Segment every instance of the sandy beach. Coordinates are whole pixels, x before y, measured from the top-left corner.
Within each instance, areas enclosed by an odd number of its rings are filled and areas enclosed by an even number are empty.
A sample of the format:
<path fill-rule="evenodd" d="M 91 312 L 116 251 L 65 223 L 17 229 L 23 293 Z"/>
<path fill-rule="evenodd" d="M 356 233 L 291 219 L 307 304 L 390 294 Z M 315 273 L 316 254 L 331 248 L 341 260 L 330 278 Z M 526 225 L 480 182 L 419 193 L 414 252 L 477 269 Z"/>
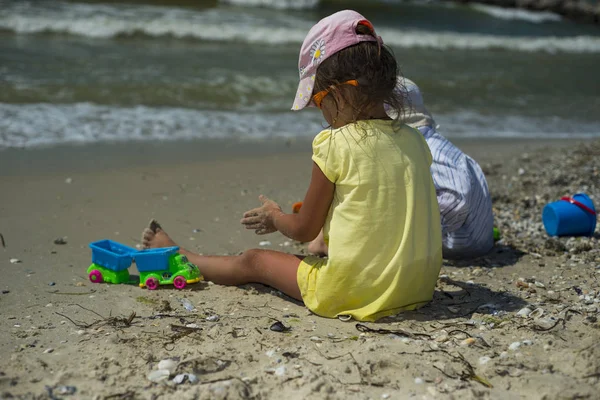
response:
<path fill-rule="evenodd" d="M 462 140 L 455 143 L 479 161 L 486 172 L 493 196 L 496 222 L 503 236 L 491 253 L 477 260 L 444 263 L 433 302 L 420 310 L 367 324 L 326 319 L 311 314 L 304 306 L 265 286 L 224 287 L 201 281 L 180 291 L 168 285 L 153 292 L 133 285 L 92 284 L 85 273 L 92 259 L 88 243 L 107 238 L 135 247 L 149 218 L 157 218 L 181 246 L 206 254 L 234 254 L 262 243 L 263 247 L 298 253 L 305 252 L 306 244 L 295 243 L 278 234 L 259 237 L 241 228 L 240 214 L 258 204 L 257 195 L 266 194 L 287 209 L 303 197 L 311 170 L 309 141 L 260 143 L 190 142 L 159 145 L 137 144 L 19 150 L 13 148 L 0 153 L 0 232 L 4 239 L 0 262 L 3 273 L 0 298 L 0 398 L 39 399 L 260 399 L 275 398 L 306 399 L 468 398 L 521 399 L 595 398 L 600 388 L 599 302 L 600 252 L 598 227 L 593 238 L 549 239 L 541 225 L 541 207 L 563 195 L 584 191 L 600 202 L 600 142 Z M 160 360 L 174 360 L 170 376 L 153 383 Z M 277 320 L 290 330 L 279 332 L 269 329 Z M 191 311 L 184 307 L 185 299 L 194 306 Z"/>

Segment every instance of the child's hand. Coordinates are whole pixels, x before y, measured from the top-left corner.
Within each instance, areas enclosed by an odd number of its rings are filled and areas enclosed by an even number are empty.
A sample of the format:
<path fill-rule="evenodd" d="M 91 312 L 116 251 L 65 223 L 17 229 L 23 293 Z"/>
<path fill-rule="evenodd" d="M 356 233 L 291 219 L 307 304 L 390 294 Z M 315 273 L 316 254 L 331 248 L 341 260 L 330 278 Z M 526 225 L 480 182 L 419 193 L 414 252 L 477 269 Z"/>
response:
<path fill-rule="evenodd" d="M 274 222 L 274 218 L 278 215 L 284 214 L 283 213 L 280 206 L 275 202 L 263 195 L 259 195 L 259 199 L 263 204 L 261 207 L 250 210 L 244 213 L 241 223 L 248 229 L 254 229 L 256 234 L 261 235 L 272 233 L 277 231 Z"/>

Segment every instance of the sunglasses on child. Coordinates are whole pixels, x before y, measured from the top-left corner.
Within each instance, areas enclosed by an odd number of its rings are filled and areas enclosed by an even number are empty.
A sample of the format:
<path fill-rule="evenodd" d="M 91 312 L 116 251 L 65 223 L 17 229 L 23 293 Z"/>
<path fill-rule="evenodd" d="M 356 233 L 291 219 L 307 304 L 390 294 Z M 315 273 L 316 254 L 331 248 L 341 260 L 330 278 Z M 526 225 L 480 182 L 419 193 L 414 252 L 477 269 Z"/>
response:
<path fill-rule="evenodd" d="M 322 100 L 325 98 L 336 85 L 331 85 L 330 87 L 315 94 L 312 99 L 315 105 L 320 109 Z M 339 85 L 349 84 L 348 85 L 356 86 L 354 87 L 359 86 L 359 84 L 357 80 L 347 80 L 349 81 L 343 82 Z"/>

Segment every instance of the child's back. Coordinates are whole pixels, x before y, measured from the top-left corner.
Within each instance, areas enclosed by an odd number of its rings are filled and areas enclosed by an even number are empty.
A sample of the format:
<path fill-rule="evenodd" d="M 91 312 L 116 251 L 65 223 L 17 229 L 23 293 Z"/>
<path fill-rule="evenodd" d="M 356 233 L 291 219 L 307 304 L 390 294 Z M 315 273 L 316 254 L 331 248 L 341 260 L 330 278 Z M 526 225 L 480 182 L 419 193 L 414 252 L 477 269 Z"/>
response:
<path fill-rule="evenodd" d="M 407 126 L 395 124 L 392 120 L 374 119 L 355 123 L 336 129 L 322 131 L 313 141 L 313 159 L 330 181 L 335 183 L 334 199 L 324 227 L 325 239 L 329 246 L 329 257 L 327 261 L 314 257 L 308 257 L 301 263 L 298 273 L 298 282 L 306 305 L 316 313 L 324 316 L 351 315 L 360 320 L 372 320 L 407 309 L 413 309 L 431 300 L 433 291 L 441 265 L 441 237 L 438 207 L 430 173 L 431 155 L 421 134 Z"/>

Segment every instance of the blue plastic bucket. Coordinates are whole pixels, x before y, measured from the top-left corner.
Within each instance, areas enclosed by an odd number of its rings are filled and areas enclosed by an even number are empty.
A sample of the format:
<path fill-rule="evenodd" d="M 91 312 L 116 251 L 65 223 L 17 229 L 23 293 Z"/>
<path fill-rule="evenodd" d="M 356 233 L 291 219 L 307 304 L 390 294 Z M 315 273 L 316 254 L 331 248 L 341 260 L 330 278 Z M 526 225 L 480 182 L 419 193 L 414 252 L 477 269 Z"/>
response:
<path fill-rule="evenodd" d="M 593 201 L 585 194 L 579 193 L 572 196 L 572 202 L 565 198 L 555 202 L 547 204 L 543 209 L 542 218 L 546 232 L 551 236 L 592 236 L 595 230 L 597 217 Z"/>

